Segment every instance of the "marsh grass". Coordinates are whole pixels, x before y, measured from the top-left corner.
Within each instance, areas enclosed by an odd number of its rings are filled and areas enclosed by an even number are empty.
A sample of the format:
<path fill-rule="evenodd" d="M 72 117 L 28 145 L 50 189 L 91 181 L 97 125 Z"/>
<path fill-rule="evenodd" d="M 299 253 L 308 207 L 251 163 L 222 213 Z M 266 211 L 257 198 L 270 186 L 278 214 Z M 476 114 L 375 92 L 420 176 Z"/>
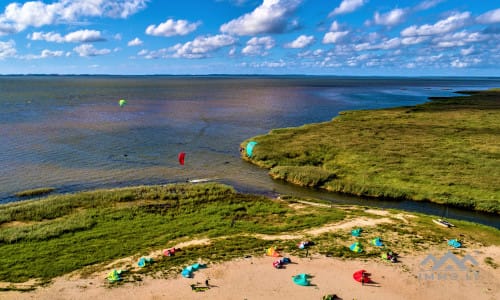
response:
<path fill-rule="evenodd" d="M 15 192 L 15 196 L 20 198 L 25 197 L 30 197 L 37 196 L 46 195 L 54 191 L 56 189 L 52 187 L 44 187 L 42 188 L 32 189 L 23 191 L 16 193 Z"/>
<path fill-rule="evenodd" d="M 155 257 L 153 265 L 137 270 L 131 265 L 113 265 L 111 268 L 124 268 L 124 281 L 113 286 L 142 280 L 142 276 L 167 277 L 179 274 L 184 266 L 197 262 L 209 264 L 243 257 L 262 256 L 268 247 L 275 246 L 288 255 L 306 256 L 296 245 L 303 239 L 281 240 L 277 237 L 281 234 L 291 234 L 361 216 L 365 218 L 370 215 L 363 207 L 326 205 L 320 200 L 285 197 L 281 200 L 270 199 L 262 196 L 239 193 L 229 186 L 213 183 L 201 184 L 179 184 L 156 186 L 145 186 L 50 196 L 36 201 L 30 200 L 0 206 L 0 266 L 0 282 L 20 283 L 35 279 L 43 284 L 49 282 L 52 278 L 76 271 L 85 276 L 103 270 L 111 270 L 109 265 L 121 258 L 139 258 L 152 252 L 175 246 L 180 242 L 209 238 L 209 244 L 185 246 L 172 257 Z M 394 217 L 394 223 L 365 228 L 362 236 L 358 239 L 351 237 L 349 230 L 338 230 L 304 238 L 315 242 L 309 253 L 318 253 L 330 256 L 348 258 L 377 258 L 382 250 L 369 244 L 370 239 L 380 237 L 393 251 L 402 252 L 423 251 L 433 246 L 446 245 L 446 239 L 458 237 L 468 246 L 500 244 L 500 236 L 497 229 L 456 220 L 450 220 L 458 226 L 452 230 L 437 227 L 429 216 L 415 215 L 409 225 Z M 359 254 L 353 253 L 347 248 L 356 240 L 362 241 L 365 251 Z M 254 234 L 277 235 L 276 239 L 258 239 Z M 27 287 L 11 285 L 3 289 L 22 289 Z M 322 205 L 306 205 L 307 201 Z M 372 215 L 372 219 L 382 216 Z M 399 212 L 391 211 L 391 215 Z"/>
<path fill-rule="evenodd" d="M 330 122 L 310 124 L 295 128 L 276 129 L 265 135 L 255 137 L 243 142 L 243 148 L 251 139 L 258 142 L 250 159 L 244 154 L 242 158 L 267 169 L 273 178 L 285 180 L 303 186 L 313 186 L 332 191 L 370 197 L 400 199 L 423 200 L 470 209 L 496 213 L 500 213 L 500 190 L 498 183 L 500 174 L 500 89 L 481 92 L 467 92 L 471 96 L 450 98 L 434 98 L 428 103 L 411 107 L 404 107 L 389 109 L 352 111 L 344 112 Z"/>
<path fill-rule="evenodd" d="M 52 278 L 88 266 L 102 263 L 136 254 L 144 254 L 156 248 L 172 246 L 174 242 L 187 237 L 192 238 L 203 237 L 215 238 L 243 233 L 274 234 L 320 226 L 325 223 L 344 218 L 342 210 L 330 209 L 318 216 L 316 208 L 301 210 L 300 218 L 285 202 L 271 200 L 265 197 L 241 194 L 226 185 L 212 184 L 178 184 L 173 185 L 128 188 L 117 190 L 102 190 L 74 194 L 50 196 L 44 199 L 14 203 L 0 206 L 0 265 L 4 266 L 0 271 L 0 281 L 22 282 L 32 278 Z M 249 238 L 246 244 L 236 238 L 210 248 L 208 259 L 219 259 L 239 254 L 238 249 L 251 252 L 260 244 Z M 186 259 L 193 257 L 186 250 Z"/>

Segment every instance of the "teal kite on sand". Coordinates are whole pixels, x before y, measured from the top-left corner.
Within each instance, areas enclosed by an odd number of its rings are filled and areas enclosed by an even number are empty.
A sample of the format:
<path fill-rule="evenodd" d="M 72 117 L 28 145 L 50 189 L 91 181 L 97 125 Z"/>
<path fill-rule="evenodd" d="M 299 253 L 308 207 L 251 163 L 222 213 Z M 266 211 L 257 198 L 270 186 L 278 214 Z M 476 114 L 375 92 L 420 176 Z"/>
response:
<path fill-rule="evenodd" d="M 382 247 L 383 245 L 383 244 L 380 238 L 378 237 L 376 238 L 371 240 L 370 242 L 372 245 Z"/>
<path fill-rule="evenodd" d="M 192 276 L 192 272 L 197 270 L 201 268 L 205 268 L 206 266 L 205 264 L 195 263 L 195 264 L 188 266 L 182 270 L 181 275 L 186 278 L 191 278 Z"/>
<path fill-rule="evenodd" d="M 309 286 L 310 284 L 309 278 L 311 277 L 311 276 L 305 273 L 303 273 L 293 276 L 292 277 L 293 282 L 298 285 L 305 286 Z"/>
<path fill-rule="evenodd" d="M 252 157 L 253 153 L 253 148 L 254 150 L 255 145 L 259 144 L 258 143 L 254 141 L 249 142 L 246 146 L 246 152 L 248 157 Z"/>
<path fill-rule="evenodd" d="M 359 237 L 362 231 L 362 229 L 360 228 L 356 228 L 358 229 L 353 229 L 351 232 L 352 236 Z"/>
<path fill-rule="evenodd" d="M 138 262 L 138 266 L 141 267 L 141 268 L 147 266 L 145 265 L 149 265 L 153 263 L 153 259 L 151 258 L 145 257 L 141 257 Z"/>
<path fill-rule="evenodd" d="M 448 241 L 448 245 L 453 247 L 455 248 L 459 248 L 461 247 L 461 243 L 456 240 L 457 239 L 453 239 Z"/>
<path fill-rule="evenodd" d="M 350 250 L 354 252 L 359 253 L 363 251 L 361 244 L 358 242 L 353 243 L 350 247 Z"/>

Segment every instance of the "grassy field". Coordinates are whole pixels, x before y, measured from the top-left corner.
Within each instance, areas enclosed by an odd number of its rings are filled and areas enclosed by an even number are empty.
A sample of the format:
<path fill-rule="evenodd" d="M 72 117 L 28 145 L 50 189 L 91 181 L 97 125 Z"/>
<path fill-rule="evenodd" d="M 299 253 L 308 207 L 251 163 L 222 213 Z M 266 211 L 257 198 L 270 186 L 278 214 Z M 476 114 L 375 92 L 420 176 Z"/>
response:
<path fill-rule="evenodd" d="M 272 177 L 303 186 L 317 187 L 332 191 L 371 197 L 430 201 L 475 210 L 500 214 L 500 89 L 480 92 L 468 92 L 469 96 L 446 98 L 434 98 L 429 102 L 418 106 L 376 110 L 345 111 L 329 122 L 310 124 L 295 128 L 276 129 L 265 135 L 254 137 L 243 142 L 242 148 L 250 141 L 258 142 L 250 158 L 243 154 L 243 158 L 259 166 L 270 169 L 269 173 Z"/>
<path fill-rule="evenodd" d="M 251 255 L 263 255 L 266 248 L 274 245 L 291 254 L 303 256 L 304 252 L 296 247 L 303 238 L 308 238 L 306 230 L 361 217 L 377 219 L 383 217 L 368 213 L 365 207 L 304 205 L 303 200 L 290 197 L 283 199 L 271 199 L 261 196 L 242 194 L 225 185 L 212 183 L 202 184 L 177 184 L 158 186 L 143 186 L 111 190 L 99 190 L 74 194 L 48 196 L 40 199 L 0 205 L 0 282 L 20 283 L 35 279 L 41 284 L 55 277 L 78 270 L 82 275 L 102 270 L 110 270 L 105 266 L 121 258 L 132 257 L 138 258 L 152 252 L 175 246 L 179 243 L 196 239 L 210 239 L 210 245 L 194 245 L 184 248 L 174 256 L 157 258 L 150 267 L 133 271 L 130 264 L 126 269 L 124 282 L 140 280 L 141 276 L 168 276 L 178 273 L 183 267 L 200 259 L 207 263 Z M 310 238 L 316 243 L 310 251 L 336 257 L 374 257 L 380 255 L 380 249 L 369 246 L 369 239 L 377 236 L 382 238 L 392 250 L 402 253 L 424 250 L 436 246 L 446 248 L 446 239 L 458 237 L 468 247 L 487 245 L 500 245 L 500 235 L 496 229 L 471 223 L 453 220 L 458 227 L 452 231 L 434 224 L 430 216 L 414 215 L 411 219 L 411 224 L 404 223 L 397 216 L 400 212 L 390 210 L 385 215 L 394 222 L 364 229 L 365 235 L 359 239 L 365 245 L 365 252 L 358 254 L 351 253 L 348 248 L 352 241 L 349 229 L 326 232 Z M 295 239 L 280 239 L 279 234 L 302 233 Z M 0 288 L 5 290 L 17 288 L 13 285 Z M 261 235 L 272 236 L 266 239 Z"/>

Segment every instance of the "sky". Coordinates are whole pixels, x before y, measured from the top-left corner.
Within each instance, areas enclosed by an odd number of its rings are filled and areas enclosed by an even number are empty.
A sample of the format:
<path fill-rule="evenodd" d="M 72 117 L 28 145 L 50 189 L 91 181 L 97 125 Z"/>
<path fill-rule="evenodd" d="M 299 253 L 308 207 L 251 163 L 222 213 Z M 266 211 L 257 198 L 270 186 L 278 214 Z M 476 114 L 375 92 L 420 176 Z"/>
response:
<path fill-rule="evenodd" d="M 9 1 L 0 0 L 0 74 L 106 74 L 129 75 L 164 74 L 180 75 L 225 74 L 291 74 L 360 76 L 500 76 L 500 2 L 493 0 L 221 0 L 93 0 Z"/>

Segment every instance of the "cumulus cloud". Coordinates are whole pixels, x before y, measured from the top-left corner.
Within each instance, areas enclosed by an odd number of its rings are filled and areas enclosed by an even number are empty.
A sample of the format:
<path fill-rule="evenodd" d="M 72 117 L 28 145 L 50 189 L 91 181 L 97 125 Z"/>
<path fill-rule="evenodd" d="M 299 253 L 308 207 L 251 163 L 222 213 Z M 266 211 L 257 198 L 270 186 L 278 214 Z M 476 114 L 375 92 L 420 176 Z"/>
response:
<path fill-rule="evenodd" d="M 140 40 L 140 39 L 136 37 L 137 38 L 133 38 L 135 39 L 129 41 L 127 45 L 130 46 L 138 46 L 143 44 L 142 40 Z"/>
<path fill-rule="evenodd" d="M 476 18 L 477 22 L 484 24 L 500 23 L 500 8 L 497 9 L 493 10 L 492 10 L 485 13 L 481 15 Z"/>
<path fill-rule="evenodd" d="M 5 8 L 4 12 L 0 15 L 0 34 L 7 34 L 16 33 L 24 30 L 29 27 L 39 27 L 52 24 L 78 21 L 81 17 L 99 17 L 126 18 L 140 10 L 144 9 L 148 0 L 124 0 L 112 1 L 96 0 L 80 1 L 60 0 L 49 4 L 39 1 L 29 1 L 22 4 L 16 2 L 8 4 Z"/>
<path fill-rule="evenodd" d="M 4 42 L 0 41 L 0 60 L 2 60 L 6 58 L 15 56 L 17 51 L 16 52 L 15 43 L 13 40 L 8 40 L 10 41 Z"/>
<path fill-rule="evenodd" d="M 411 37 L 406 37 L 401 40 L 402 44 L 405 45 L 413 45 L 421 43 L 428 40 L 430 38 L 426 36 L 413 36 Z"/>
<path fill-rule="evenodd" d="M 203 58 L 208 57 L 210 53 L 216 51 L 221 48 L 232 45 L 237 41 L 234 37 L 227 35 L 223 35 L 207 36 L 201 36 L 196 38 L 192 41 L 182 44 L 180 43 L 165 50 L 167 51 L 162 50 L 158 53 L 148 53 L 151 54 L 155 54 L 155 56 L 160 56 L 164 57 L 168 56 L 176 58 Z"/>
<path fill-rule="evenodd" d="M 458 59 L 456 59 L 451 62 L 451 66 L 455 68 L 464 68 L 469 66 L 470 65 L 466 62 L 462 61 Z"/>
<path fill-rule="evenodd" d="M 277 61 L 272 61 L 254 62 L 249 64 L 245 64 L 245 66 L 248 66 L 256 68 L 282 68 L 287 66 L 289 64 L 282 59 L 281 59 Z"/>
<path fill-rule="evenodd" d="M 448 34 L 434 38 L 433 41 L 438 47 L 446 48 L 453 47 L 463 46 L 469 43 L 480 42 L 486 40 L 489 36 L 476 32 L 470 32 L 463 30 L 465 31 L 457 32 L 452 34 Z"/>
<path fill-rule="evenodd" d="M 367 2 L 369 1 L 365 0 L 343 0 L 339 6 L 332 11 L 329 15 L 330 16 L 344 14 L 352 12 L 356 10 L 362 6 Z"/>
<path fill-rule="evenodd" d="M 349 31 L 338 31 L 336 32 L 328 32 L 324 35 L 323 39 L 323 43 L 325 44 L 332 43 L 336 43 L 348 34 L 349 34 Z"/>
<path fill-rule="evenodd" d="M 454 30 L 462 27 L 466 25 L 470 18 L 470 12 L 464 12 L 462 13 L 456 13 L 443 20 L 441 20 L 436 23 L 432 25 L 427 24 L 419 26 L 415 26 L 415 25 L 408 27 L 401 32 L 401 36 L 425 36 L 442 34 L 447 33 Z"/>
<path fill-rule="evenodd" d="M 69 56 L 71 54 L 68 52 L 66 52 L 58 50 L 54 51 L 46 49 L 45 49 L 38 55 L 34 55 L 32 54 L 21 57 L 20 58 L 28 60 L 37 59 L 42 59 L 46 58 L 55 57 Z"/>
<path fill-rule="evenodd" d="M 105 55 L 111 53 L 111 50 L 107 49 L 97 49 L 91 44 L 82 44 L 72 49 L 80 56 L 83 57 L 94 56 Z"/>
<path fill-rule="evenodd" d="M 297 26 L 296 22 L 289 23 L 290 16 L 293 14 L 302 1 L 303 0 L 263 0 L 263 3 L 253 11 L 222 25 L 219 30 L 224 33 L 239 35 L 251 35 L 273 33 L 280 33 L 285 32 L 290 25 Z"/>
<path fill-rule="evenodd" d="M 186 35 L 192 32 L 197 29 L 201 22 L 190 23 L 189 21 L 185 20 L 178 20 L 168 19 L 168 20 L 158 25 L 149 25 L 146 30 L 146 34 L 156 36 L 162 36 L 167 37 L 181 35 Z"/>
<path fill-rule="evenodd" d="M 80 30 L 73 32 L 69 33 L 63 37 L 58 33 L 50 32 L 46 33 L 42 32 L 34 32 L 28 36 L 29 39 L 34 40 L 41 40 L 49 42 L 55 42 L 59 43 L 68 42 L 79 43 L 77 42 L 86 43 L 102 41 L 105 41 L 105 38 L 102 36 L 100 31 L 93 30 L 89 30 L 85 29 L 86 30 Z"/>
<path fill-rule="evenodd" d="M 354 45 L 354 49 L 357 51 L 374 50 L 386 50 L 398 48 L 402 43 L 401 39 L 396 37 L 396 38 L 389 39 L 385 39 L 379 43 L 377 44 L 373 44 L 366 42 Z"/>
<path fill-rule="evenodd" d="M 463 49 L 460 50 L 461 55 L 466 56 L 468 56 L 474 53 L 475 50 L 473 46 L 471 46 L 471 47 Z"/>
<path fill-rule="evenodd" d="M 315 41 L 314 36 L 301 35 L 293 41 L 284 45 L 284 47 L 289 48 L 294 48 L 296 49 L 300 48 L 304 48 L 310 45 Z"/>
<path fill-rule="evenodd" d="M 396 9 L 392 10 L 384 14 L 379 14 L 377 11 L 374 16 L 374 20 L 375 24 L 380 25 L 389 26 L 393 26 L 403 22 L 408 10 L 396 8 L 398 9 Z"/>
<path fill-rule="evenodd" d="M 247 42 L 246 47 L 243 48 L 241 52 L 245 55 L 259 55 L 264 56 L 268 54 L 269 53 L 265 50 L 269 50 L 271 49 L 275 46 L 275 42 L 273 38 L 272 38 L 268 36 L 266 37 L 259 37 L 261 38 L 254 37 L 248 41 Z"/>
<path fill-rule="evenodd" d="M 329 31 L 330 32 L 325 33 L 324 37 L 322 42 L 325 44 L 332 43 L 336 43 L 342 39 L 349 34 L 349 30 L 342 30 L 341 27 L 337 21 L 333 21 L 331 25 Z"/>
<path fill-rule="evenodd" d="M 446 0 L 427 0 L 422 2 L 415 7 L 415 10 L 425 10 L 433 7 Z"/>
<path fill-rule="evenodd" d="M 46 49 L 44 49 L 41 53 L 41 58 L 54 57 L 60 57 L 65 55 L 65 52 L 60 50 L 53 51 Z"/>

